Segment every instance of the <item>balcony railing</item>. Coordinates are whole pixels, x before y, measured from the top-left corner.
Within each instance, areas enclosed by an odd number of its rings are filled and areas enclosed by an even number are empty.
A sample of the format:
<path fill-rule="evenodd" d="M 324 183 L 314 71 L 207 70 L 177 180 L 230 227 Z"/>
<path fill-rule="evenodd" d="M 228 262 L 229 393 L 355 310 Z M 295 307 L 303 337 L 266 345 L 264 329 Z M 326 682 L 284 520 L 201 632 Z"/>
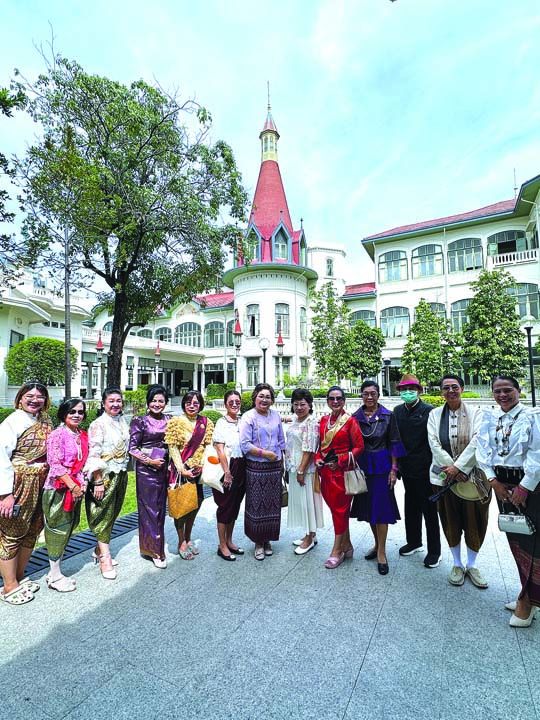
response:
<path fill-rule="evenodd" d="M 500 254 L 491 256 L 492 267 L 499 267 L 505 265 L 512 265 L 522 263 L 537 262 L 539 258 L 539 249 L 529 249 L 531 250 L 526 250 Z"/>

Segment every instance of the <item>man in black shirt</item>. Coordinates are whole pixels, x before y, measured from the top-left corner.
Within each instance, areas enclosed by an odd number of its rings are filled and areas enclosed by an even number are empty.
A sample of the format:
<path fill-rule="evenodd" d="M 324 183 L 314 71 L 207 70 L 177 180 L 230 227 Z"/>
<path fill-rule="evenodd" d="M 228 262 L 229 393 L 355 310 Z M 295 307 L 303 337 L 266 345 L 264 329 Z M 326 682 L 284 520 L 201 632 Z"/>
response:
<path fill-rule="evenodd" d="M 405 516 L 406 544 L 399 549 L 400 555 L 405 556 L 422 551 L 422 515 L 425 521 L 427 541 L 427 553 L 423 564 L 428 568 L 437 567 L 440 562 L 441 550 L 439 522 L 436 504 L 429 501 L 429 496 L 433 493 L 430 482 L 430 467 L 432 460 L 432 455 L 428 440 L 427 427 L 429 413 L 434 408 L 417 397 L 423 391 L 420 382 L 414 375 L 406 374 L 396 386 L 404 403 L 394 408 L 394 414 L 407 455 L 398 461 L 405 488 Z"/>

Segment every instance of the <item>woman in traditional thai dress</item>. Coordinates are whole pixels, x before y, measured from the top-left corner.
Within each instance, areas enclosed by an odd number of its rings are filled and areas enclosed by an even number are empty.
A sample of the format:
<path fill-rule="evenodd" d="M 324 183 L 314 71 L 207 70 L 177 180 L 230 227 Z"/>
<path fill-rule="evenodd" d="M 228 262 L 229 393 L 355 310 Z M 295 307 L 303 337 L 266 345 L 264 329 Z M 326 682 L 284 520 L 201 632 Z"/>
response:
<path fill-rule="evenodd" d="M 192 390 L 183 396 L 181 403 L 184 415 L 172 418 L 168 423 L 165 435 L 165 442 L 169 448 L 170 459 L 169 468 L 169 483 L 174 484 L 179 474 L 189 482 L 197 483 L 198 505 L 196 509 L 182 517 L 174 520 L 175 527 L 178 535 L 178 551 L 181 558 L 185 560 L 193 560 L 195 556 L 199 554 L 199 550 L 192 541 L 191 536 L 195 519 L 204 499 L 202 486 L 199 482 L 202 469 L 204 451 L 206 446 L 211 442 L 214 428 L 212 421 L 200 414 L 204 407 L 204 399 L 200 391 Z"/>
<path fill-rule="evenodd" d="M 47 414 L 50 403 L 47 388 L 39 382 L 24 383 L 17 393 L 14 403 L 16 410 L 0 424 L 0 572 L 4 585 L 0 598 L 9 604 L 18 605 L 31 601 L 39 587 L 38 583 L 24 579 L 25 569 L 43 525 L 43 517 L 41 505 L 41 491 L 47 474 L 46 455 L 46 441 L 53 427 Z"/>
<path fill-rule="evenodd" d="M 319 424 L 313 416 L 313 396 L 307 389 L 298 388 L 293 391 L 291 398 L 291 409 L 294 415 L 292 422 L 287 428 L 286 445 L 286 466 L 289 476 L 287 527 L 292 528 L 301 528 L 304 534 L 302 538 L 294 541 L 296 555 L 302 555 L 310 551 L 317 543 L 316 534 L 317 528 L 324 528 L 324 519 L 321 493 L 319 488 L 314 487 L 316 469 L 314 462 L 314 454 L 318 448 L 319 440 Z"/>
<path fill-rule="evenodd" d="M 345 401 L 345 392 L 338 386 L 333 386 L 327 391 L 327 402 L 332 412 L 320 420 L 320 447 L 315 457 L 321 480 L 321 491 L 324 499 L 330 509 L 333 521 L 335 537 L 331 553 L 324 565 L 328 569 L 337 568 L 345 558 L 353 558 L 353 547 L 350 539 L 349 520 L 352 496 L 345 493 L 344 471 L 351 468 L 350 453 L 357 462 L 363 450 L 364 446 L 362 435 L 357 423 L 344 409 Z"/>
<path fill-rule="evenodd" d="M 516 379 L 507 375 L 500 375 L 492 381 L 493 396 L 500 409 L 486 411 L 480 425 L 477 437 L 476 458 L 479 467 L 484 472 L 494 491 L 501 511 L 508 513 L 512 507 L 521 508 L 536 526 L 536 532 L 530 535 L 507 533 L 508 542 L 519 573 L 521 588 L 517 600 L 506 604 L 506 609 L 514 611 L 509 624 L 514 627 L 529 627 L 534 619 L 540 606 L 540 413 L 525 407 L 520 401 L 520 386 Z"/>
<path fill-rule="evenodd" d="M 123 405 L 123 397 L 120 388 L 109 387 L 104 390 L 102 396 L 101 414 L 89 426 L 89 456 L 84 469 L 88 476 L 89 480 L 85 501 L 88 525 L 97 537 L 97 549 L 94 556 L 98 562 L 103 579 L 116 579 L 116 569 L 117 561 L 112 558 L 110 550 L 110 539 L 113 526 L 122 508 L 127 486 L 127 476 L 129 428 L 122 415 Z"/>
<path fill-rule="evenodd" d="M 132 418 L 130 429 L 129 452 L 135 459 L 137 502 L 138 506 L 139 544 L 141 557 L 151 558 L 156 567 L 162 569 L 166 568 L 164 523 L 165 524 L 167 492 L 167 470 L 168 456 L 167 447 L 164 440 L 167 424 L 171 416 L 163 413 L 170 398 L 167 391 L 162 385 L 153 385 L 148 388 L 146 397 L 147 415 Z"/>
<path fill-rule="evenodd" d="M 254 408 L 243 415 L 240 422 L 240 447 L 246 458 L 246 498 L 244 515 L 246 536 L 255 543 L 254 557 L 260 561 L 273 554 L 271 542 L 279 539 L 281 515 L 281 494 L 283 466 L 282 458 L 286 445 L 279 413 L 271 408 L 275 397 L 273 388 L 268 383 L 259 383 L 252 392 Z"/>
<path fill-rule="evenodd" d="M 238 423 L 241 404 L 241 394 L 235 390 L 228 390 L 224 396 L 224 403 L 226 410 L 226 415 L 219 419 L 216 423 L 213 435 L 213 443 L 215 447 L 224 473 L 223 480 L 223 493 L 212 489 L 214 499 L 217 506 L 217 524 L 219 543 L 217 552 L 218 556 L 227 561 L 235 560 L 237 555 L 244 555 L 244 550 L 234 543 L 232 537 L 234 528 L 245 493 L 245 460 L 241 452 Z"/>
<path fill-rule="evenodd" d="M 76 590 L 76 582 L 74 578 L 64 576 L 61 570 L 61 560 L 66 547 L 73 532 L 79 524 L 81 503 L 86 487 L 82 471 L 88 457 L 88 434 L 79 427 L 86 417 L 86 404 L 79 398 L 72 398 L 63 401 L 58 408 L 57 417 L 62 424 L 51 433 L 47 441 L 47 461 L 49 468 L 44 487 L 42 504 L 45 523 L 45 542 L 49 556 L 50 570 L 46 578 L 47 586 L 62 593 Z"/>
<path fill-rule="evenodd" d="M 365 473 L 368 492 L 354 496 L 351 509 L 351 516 L 361 521 L 369 522 L 374 538 L 374 546 L 364 555 L 367 560 L 377 559 L 378 574 L 387 575 L 389 570 L 386 552 L 386 542 L 389 524 L 394 524 L 400 517 L 394 493 L 394 488 L 397 477 L 397 459 L 406 454 L 393 413 L 379 404 L 380 388 L 376 382 L 370 380 L 364 382 L 361 387 L 362 405 L 352 416 L 357 422 L 362 434 L 364 443 L 364 451 L 360 457 L 359 465 Z"/>

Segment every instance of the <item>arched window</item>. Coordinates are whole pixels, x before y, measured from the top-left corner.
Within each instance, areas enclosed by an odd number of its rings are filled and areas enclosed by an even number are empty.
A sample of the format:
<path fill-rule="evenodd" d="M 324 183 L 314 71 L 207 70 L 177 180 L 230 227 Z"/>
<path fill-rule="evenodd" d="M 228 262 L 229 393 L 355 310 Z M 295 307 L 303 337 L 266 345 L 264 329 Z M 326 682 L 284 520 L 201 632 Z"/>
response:
<path fill-rule="evenodd" d="M 255 231 L 251 230 L 247 236 L 243 240 L 243 250 L 244 260 L 248 261 L 260 260 L 260 252 L 259 250 L 260 246 L 259 237 Z"/>
<path fill-rule="evenodd" d="M 152 338 L 152 332 L 149 328 L 145 328 L 137 332 L 137 336 L 145 338 Z"/>
<path fill-rule="evenodd" d="M 251 304 L 246 307 L 246 337 L 259 337 L 259 304 Z"/>
<path fill-rule="evenodd" d="M 470 303 L 470 299 L 464 299 L 451 304 L 451 319 L 453 330 L 457 332 L 460 332 L 468 318 L 467 310 Z"/>
<path fill-rule="evenodd" d="M 201 347 L 201 328 L 199 324 L 192 322 L 186 322 L 177 326 L 175 330 L 175 334 L 174 338 L 176 343 L 193 347 Z"/>
<path fill-rule="evenodd" d="M 534 240 L 532 237 L 528 242 L 525 232 L 521 230 L 507 230 L 495 234 L 488 237 L 488 254 L 491 256 L 518 252 L 534 248 L 533 244 Z"/>
<path fill-rule="evenodd" d="M 508 293 L 514 297 L 516 301 L 516 309 L 521 319 L 530 316 L 536 319 L 540 319 L 539 308 L 539 302 L 538 285 L 531 283 L 518 283 L 517 285 L 507 289 Z"/>
<path fill-rule="evenodd" d="M 430 307 L 432 311 L 438 318 L 443 320 L 446 319 L 446 308 L 444 304 L 440 303 L 429 303 Z"/>
<path fill-rule="evenodd" d="M 204 346 L 208 348 L 223 347 L 224 343 L 224 326 L 222 322 L 217 321 L 213 321 L 204 326 Z"/>
<path fill-rule="evenodd" d="M 172 330 L 168 327 L 161 327 L 155 331 L 155 338 L 161 341 L 172 342 Z"/>
<path fill-rule="evenodd" d="M 441 245 L 435 244 L 429 244 L 413 249 L 412 254 L 412 278 L 421 278 L 442 275 L 443 271 L 443 257 Z"/>
<path fill-rule="evenodd" d="M 334 262 L 333 258 L 327 257 L 326 260 L 326 277 L 333 277 L 334 275 Z"/>
<path fill-rule="evenodd" d="M 351 313 L 350 318 L 350 325 L 353 326 L 356 322 L 361 321 L 365 322 L 369 327 L 376 327 L 376 316 L 374 311 L 368 310 L 359 310 Z"/>
<path fill-rule="evenodd" d="M 480 238 L 464 238 L 448 243 L 448 270 L 450 273 L 457 272 L 462 272 L 475 269 L 479 269 L 483 267 L 483 252 Z"/>
<path fill-rule="evenodd" d="M 301 340 L 307 340 L 307 312 L 305 307 L 300 307 L 299 327 L 300 331 L 300 336 Z"/>
<path fill-rule="evenodd" d="M 103 325 L 102 330 L 104 332 L 112 332 L 112 328 L 113 324 L 112 321 L 109 321 Z"/>
<path fill-rule="evenodd" d="M 263 139 L 263 146 L 264 152 L 267 152 L 268 150 L 268 136 L 265 136 Z"/>
<path fill-rule="evenodd" d="M 231 320 L 227 322 L 226 342 L 228 347 L 234 347 L 234 335 L 233 333 L 235 322 L 234 320 Z"/>
<path fill-rule="evenodd" d="M 409 311 L 406 307 L 396 306 L 382 310 L 381 315 L 381 327 L 384 337 L 391 338 L 406 337 L 409 331 L 410 321 Z"/>
<path fill-rule="evenodd" d="M 275 306 L 275 334 L 276 336 L 281 332 L 282 337 L 289 337 L 290 332 L 289 319 L 289 305 L 284 303 L 277 303 Z"/>
<path fill-rule="evenodd" d="M 300 243 L 300 265 L 305 266 L 307 266 L 307 244 L 304 238 L 303 238 Z"/>
<path fill-rule="evenodd" d="M 387 282 L 404 280 L 408 280 L 407 259 L 405 251 L 391 251 L 381 255 L 379 259 L 379 282 Z"/>
<path fill-rule="evenodd" d="M 273 260 L 289 260 L 289 240 L 281 227 L 274 238 L 274 249 Z"/>

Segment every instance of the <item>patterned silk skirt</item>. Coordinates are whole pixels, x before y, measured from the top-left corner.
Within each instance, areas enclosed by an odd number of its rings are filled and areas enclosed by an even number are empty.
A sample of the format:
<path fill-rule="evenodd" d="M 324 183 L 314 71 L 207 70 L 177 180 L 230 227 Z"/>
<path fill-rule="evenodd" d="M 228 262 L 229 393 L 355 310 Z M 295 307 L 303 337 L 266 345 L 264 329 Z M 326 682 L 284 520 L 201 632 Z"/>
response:
<path fill-rule="evenodd" d="M 45 541 L 50 561 L 56 561 L 61 559 L 63 554 L 72 534 L 79 524 L 80 520 L 80 513 L 82 501 L 75 501 L 73 510 L 69 511 L 64 510 L 63 505 L 65 497 L 65 491 L 51 489 L 44 491 L 42 504 L 45 524 Z"/>
<path fill-rule="evenodd" d="M 89 526 L 96 536 L 97 541 L 108 544 L 110 540 L 113 526 L 121 510 L 125 496 L 127 485 L 127 471 L 123 471 L 108 475 L 105 482 L 105 492 L 101 501 L 96 502 L 91 493 L 92 485 L 87 491 L 85 499 L 86 511 Z"/>
<path fill-rule="evenodd" d="M 281 516 L 281 489 L 282 467 L 281 461 L 269 462 L 257 462 L 246 459 L 246 496 L 244 518 L 246 536 L 256 544 L 261 545 L 267 541 L 279 540 Z"/>
<path fill-rule="evenodd" d="M 28 465 L 18 464 L 14 465 L 15 471 L 13 494 L 21 508 L 18 518 L 0 518 L 0 560 L 10 560 L 16 557 L 18 552 L 22 548 L 34 548 L 37 538 L 43 527 L 43 516 L 41 504 L 41 491 L 47 475 L 48 466 L 42 462 Z"/>

